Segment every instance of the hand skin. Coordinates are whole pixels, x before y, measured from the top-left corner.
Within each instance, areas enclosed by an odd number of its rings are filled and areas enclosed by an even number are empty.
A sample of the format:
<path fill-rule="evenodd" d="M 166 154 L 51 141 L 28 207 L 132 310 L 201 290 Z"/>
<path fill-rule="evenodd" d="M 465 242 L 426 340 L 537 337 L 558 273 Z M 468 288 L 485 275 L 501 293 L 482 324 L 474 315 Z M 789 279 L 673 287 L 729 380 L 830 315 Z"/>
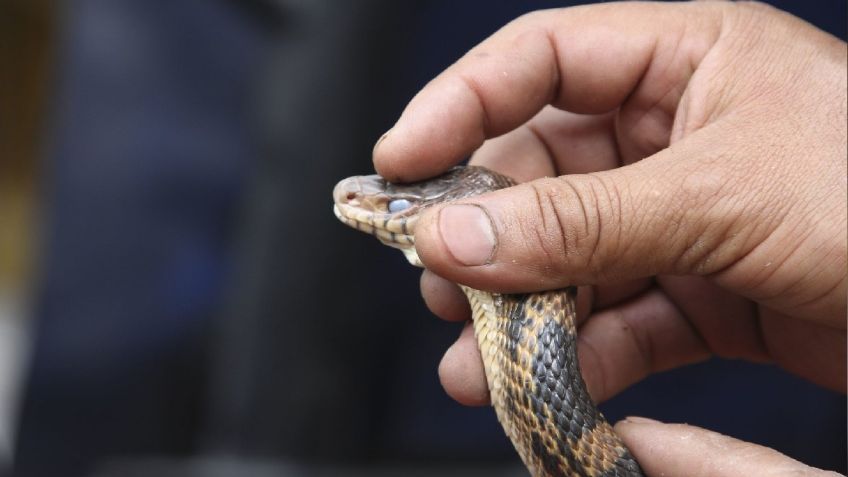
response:
<path fill-rule="evenodd" d="M 595 5 L 530 13 L 505 26 L 428 84 L 408 105 L 398 122 L 374 147 L 375 169 L 391 181 L 411 181 L 436 175 L 474 152 L 471 162 L 498 170 L 525 183 L 465 201 L 483 207 L 491 219 L 469 220 L 468 207 L 446 205 L 424 213 L 416 228 L 416 248 L 429 271 L 422 276 L 422 294 L 431 310 L 446 320 L 468 320 L 468 307 L 453 281 L 492 291 L 525 292 L 582 284 L 578 307 L 581 321 L 578 352 L 589 391 L 600 402 L 650 374 L 716 356 L 772 363 L 822 386 L 846 392 L 846 357 L 846 44 L 792 16 L 763 5 L 730 3 L 632 4 Z M 750 461 L 778 475 L 809 468 L 774 451 L 692 427 L 647 422 L 633 418 L 616 427 L 649 475 L 751 475 Z M 445 355 L 439 372 L 446 391 L 461 403 L 480 405 L 489 400 L 478 351 L 468 327 Z"/>

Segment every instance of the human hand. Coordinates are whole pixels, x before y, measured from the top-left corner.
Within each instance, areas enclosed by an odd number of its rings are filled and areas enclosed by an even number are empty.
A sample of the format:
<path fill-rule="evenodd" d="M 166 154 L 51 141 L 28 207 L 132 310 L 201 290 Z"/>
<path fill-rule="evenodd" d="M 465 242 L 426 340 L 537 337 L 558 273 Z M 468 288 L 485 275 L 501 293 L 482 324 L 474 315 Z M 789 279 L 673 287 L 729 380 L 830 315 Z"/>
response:
<path fill-rule="evenodd" d="M 557 288 L 570 284 L 586 285 L 579 296 L 582 321 L 578 349 L 586 383 L 595 400 L 604 400 L 651 373 L 704 359 L 712 354 L 775 364 L 828 388 L 845 391 L 846 218 L 846 44 L 793 17 L 762 5 L 723 3 L 686 4 L 608 4 L 540 12 L 521 17 L 493 35 L 425 87 L 411 102 L 397 123 L 374 149 L 377 172 L 391 180 L 406 181 L 433 176 L 476 150 L 471 160 L 528 183 L 464 201 L 480 205 L 488 214 L 474 218 L 471 207 L 439 207 L 423 215 L 416 228 L 416 249 L 429 270 L 422 278 L 422 292 L 429 307 L 443 319 L 468 319 L 464 298 L 451 281 L 493 291 L 518 292 Z M 462 403 L 483 404 L 488 398 L 480 357 L 468 328 L 444 357 L 439 371 L 447 392 Z"/>
<path fill-rule="evenodd" d="M 742 441 L 697 427 L 681 424 L 666 424 L 643 418 L 628 418 L 614 425 L 616 432 L 636 458 L 646 475 L 672 477 L 676 476 L 699 477 L 784 476 L 840 476 L 835 472 L 828 472 L 807 466 L 772 449 Z"/>

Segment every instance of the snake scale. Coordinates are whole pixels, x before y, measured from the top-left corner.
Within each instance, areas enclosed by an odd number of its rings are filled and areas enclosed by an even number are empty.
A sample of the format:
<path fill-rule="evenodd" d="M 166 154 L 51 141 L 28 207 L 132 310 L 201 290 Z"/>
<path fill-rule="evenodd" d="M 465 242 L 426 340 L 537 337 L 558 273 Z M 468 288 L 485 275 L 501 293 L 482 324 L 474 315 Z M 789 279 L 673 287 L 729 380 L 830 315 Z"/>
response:
<path fill-rule="evenodd" d="M 461 286 L 471 305 L 474 330 L 482 357 L 492 403 L 499 421 L 532 476 L 642 476 L 641 469 L 591 400 L 579 370 L 576 348 L 575 287 L 525 294 L 502 294 L 485 292 Z M 420 212 L 432 205 L 463 199 L 486 192 L 515 185 L 512 179 L 481 167 L 470 166 L 454 168 L 436 178 L 410 184 L 393 184 L 376 175 L 350 177 L 339 182 L 334 191 L 334 213 L 345 224 L 373 235 L 385 244 L 402 250 L 412 265 L 423 266 L 414 248 L 414 229 Z"/>

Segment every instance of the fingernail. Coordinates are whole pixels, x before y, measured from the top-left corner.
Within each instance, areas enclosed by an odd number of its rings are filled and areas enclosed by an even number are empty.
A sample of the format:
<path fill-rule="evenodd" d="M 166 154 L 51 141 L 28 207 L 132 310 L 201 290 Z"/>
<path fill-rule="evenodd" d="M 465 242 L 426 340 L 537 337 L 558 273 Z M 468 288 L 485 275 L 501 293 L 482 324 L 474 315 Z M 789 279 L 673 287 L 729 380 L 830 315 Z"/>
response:
<path fill-rule="evenodd" d="M 474 266 L 490 263 L 496 248 L 496 238 L 491 220 L 485 210 L 481 206 L 470 204 L 449 205 L 440 211 L 438 224 L 440 233 L 443 241 L 454 258 L 464 265 Z"/>
<path fill-rule="evenodd" d="M 376 151 L 376 150 L 381 143 L 385 140 L 391 131 L 391 129 L 387 130 L 384 134 L 380 136 L 374 145 L 372 149 L 372 150 Z"/>
<path fill-rule="evenodd" d="M 652 419 L 638 416 L 627 416 L 624 420 L 624 422 L 639 424 L 660 424 L 660 422 Z"/>

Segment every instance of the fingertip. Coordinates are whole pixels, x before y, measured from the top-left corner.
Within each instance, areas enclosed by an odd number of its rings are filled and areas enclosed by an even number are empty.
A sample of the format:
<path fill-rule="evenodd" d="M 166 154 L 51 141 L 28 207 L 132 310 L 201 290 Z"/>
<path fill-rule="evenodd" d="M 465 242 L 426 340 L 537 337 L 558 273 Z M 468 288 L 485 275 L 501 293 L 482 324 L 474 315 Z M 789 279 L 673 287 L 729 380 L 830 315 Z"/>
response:
<path fill-rule="evenodd" d="M 807 475 L 813 469 L 774 450 L 702 428 L 686 424 L 668 424 L 641 417 L 629 417 L 615 424 L 614 429 L 631 452 L 647 475 L 683 475 L 697 477 L 734 477 L 742 475 L 761 475 L 775 471 L 780 474 Z"/>
<path fill-rule="evenodd" d="M 380 136 L 375 143 L 372 150 L 372 160 L 375 171 L 389 182 L 398 183 L 406 182 L 404 176 L 405 164 L 404 155 L 395 144 L 397 135 L 396 127 L 392 127 Z"/>
<path fill-rule="evenodd" d="M 438 276 L 453 282 L 457 282 L 456 278 L 463 270 L 464 266 L 454 260 L 444 243 L 439 228 L 440 215 L 443 206 L 437 205 L 422 212 L 415 228 L 415 247 L 419 257 L 427 269 Z"/>
<path fill-rule="evenodd" d="M 405 136 L 403 124 L 397 124 L 379 138 L 375 144 L 372 153 L 372 160 L 376 172 L 390 182 L 395 183 L 405 183 L 427 178 L 426 171 L 422 172 L 429 165 L 422 165 L 418 159 L 422 155 L 422 151 L 417 151 L 415 147 L 410 146 L 411 139 Z M 435 169 L 432 175 L 437 172 Z"/>
<path fill-rule="evenodd" d="M 578 335 L 578 354 L 583 376 L 592 397 L 598 401 L 606 400 L 650 374 L 707 359 L 710 355 L 708 348 L 675 306 L 660 292 L 651 291 L 614 307 L 597 312 L 582 326 Z"/>
<path fill-rule="evenodd" d="M 431 82 L 411 100 L 393 127 L 379 139 L 372 153 L 374 165 L 377 172 L 391 182 L 411 182 L 432 177 L 459 163 L 483 143 L 485 134 L 480 125 L 481 119 L 478 103 L 469 97 L 470 92 L 455 76 L 442 75 Z"/>
<path fill-rule="evenodd" d="M 654 460 L 656 458 L 651 450 L 654 444 L 653 440 L 661 440 L 660 436 L 665 437 L 665 433 L 669 425 L 663 423 L 649 418 L 637 416 L 629 416 L 613 424 L 614 431 L 621 439 L 643 468 L 645 470 L 646 465 L 650 467 L 655 464 Z"/>
<path fill-rule="evenodd" d="M 442 319 L 448 321 L 465 321 L 470 319 L 470 307 L 464 294 L 456 284 L 445 279 L 437 275 L 431 271 L 425 269 L 421 276 L 420 283 L 420 287 L 422 296 L 426 305 L 430 311 Z"/>
<path fill-rule="evenodd" d="M 476 341 L 471 323 L 467 323 L 459 338 L 446 352 L 439 366 L 439 375 L 441 383 L 447 394 L 456 401 L 467 406 L 481 406 L 489 404 L 489 392 L 482 361 Z"/>
<path fill-rule="evenodd" d="M 620 429 L 626 429 L 629 425 L 632 429 L 632 426 L 643 426 L 660 425 L 664 424 L 659 421 L 650 418 L 638 416 L 627 416 L 626 418 L 619 421 L 615 423 L 614 427 L 617 431 Z"/>

